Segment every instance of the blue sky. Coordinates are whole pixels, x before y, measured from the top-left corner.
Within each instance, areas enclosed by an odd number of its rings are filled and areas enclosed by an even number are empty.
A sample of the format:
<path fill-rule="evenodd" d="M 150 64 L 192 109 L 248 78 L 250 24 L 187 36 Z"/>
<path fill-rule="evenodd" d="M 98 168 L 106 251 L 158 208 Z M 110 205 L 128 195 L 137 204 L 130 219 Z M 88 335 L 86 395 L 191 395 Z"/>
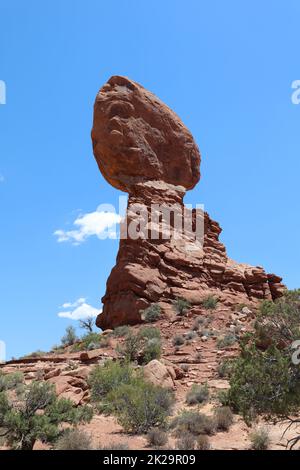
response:
<path fill-rule="evenodd" d="M 6 81 L 7 105 L 0 105 L 0 202 L 1 220 L 0 243 L 0 339 L 6 342 L 8 356 L 18 356 L 37 349 L 48 349 L 60 339 L 71 320 L 57 316 L 63 304 L 78 302 L 77 307 L 86 304 L 100 310 L 106 280 L 114 264 L 118 246 L 117 240 L 100 240 L 95 236 L 88 236 L 76 246 L 69 242 L 58 242 L 55 230 L 74 230 L 73 222 L 85 214 L 94 212 L 101 203 L 118 204 L 119 192 L 108 185 L 100 175 L 93 157 L 90 138 L 93 101 L 98 90 L 112 74 L 126 75 L 150 89 L 177 112 L 195 136 L 202 153 L 202 181 L 185 199 L 190 203 L 203 203 L 212 217 L 219 221 L 224 231 L 222 237 L 230 256 L 239 261 L 262 265 L 269 271 L 281 274 L 289 288 L 300 287 L 299 273 L 300 253 L 298 245 L 300 228 L 299 205 L 300 141 L 299 137 L 300 107 L 291 103 L 292 81 L 299 79 L 299 1 L 181 0 L 62 0 L 0 0 L 0 80 Z"/>

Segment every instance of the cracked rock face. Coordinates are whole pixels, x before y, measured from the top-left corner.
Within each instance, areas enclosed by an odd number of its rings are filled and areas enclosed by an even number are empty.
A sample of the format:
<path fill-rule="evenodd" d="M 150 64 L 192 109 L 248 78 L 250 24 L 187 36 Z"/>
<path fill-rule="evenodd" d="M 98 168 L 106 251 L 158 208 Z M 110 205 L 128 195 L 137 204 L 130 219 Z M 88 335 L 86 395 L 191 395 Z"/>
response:
<path fill-rule="evenodd" d="M 226 306 L 242 303 L 254 305 L 261 299 L 275 299 L 281 296 L 285 289 L 280 277 L 273 274 L 267 274 L 262 267 L 255 267 L 237 263 L 227 257 L 225 246 L 219 241 L 221 229 L 218 223 L 210 219 L 208 213 L 202 213 L 203 237 L 201 247 L 188 230 L 181 239 L 164 237 L 169 227 L 163 223 L 154 223 L 151 207 L 155 205 L 180 208 L 186 217 L 190 216 L 194 228 L 197 211 L 185 211 L 183 200 L 186 190 L 192 189 L 200 179 L 200 153 L 192 136 L 179 117 L 155 96 L 140 85 L 124 77 L 112 77 L 101 89 L 96 98 L 92 135 L 94 154 L 100 170 L 106 180 L 116 188 L 129 193 L 125 232 L 136 217 L 135 206 L 142 205 L 150 211 L 146 222 L 155 225 L 156 236 L 133 239 L 129 236 L 121 240 L 116 265 L 108 278 L 106 293 L 103 299 L 104 310 L 97 320 L 97 325 L 104 330 L 125 324 L 135 324 L 141 322 L 141 311 L 151 304 L 158 302 L 167 316 L 170 312 L 172 300 L 178 297 L 186 298 L 196 309 L 207 295 L 214 295 Z"/>

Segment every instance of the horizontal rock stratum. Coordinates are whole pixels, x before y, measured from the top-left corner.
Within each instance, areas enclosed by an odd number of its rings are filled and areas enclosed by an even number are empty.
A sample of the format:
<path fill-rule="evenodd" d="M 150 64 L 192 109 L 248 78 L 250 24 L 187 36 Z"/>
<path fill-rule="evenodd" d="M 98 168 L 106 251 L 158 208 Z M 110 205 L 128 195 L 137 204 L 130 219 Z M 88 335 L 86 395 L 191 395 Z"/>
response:
<path fill-rule="evenodd" d="M 125 324 L 135 324 L 141 322 L 141 311 L 153 303 L 159 303 L 167 315 L 173 300 L 178 297 L 187 299 L 193 306 L 199 306 L 207 295 L 215 295 L 225 306 L 244 303 L 253 304 L 262 299 L 275 299 L 281 296 L 285 289 L 279 276 L 266 273 L 263 268 L 240 264 L 228 258 L 225 247 L 219 240 L 221 229 L 218 223 L 212 220 L 206 212 L 200 215 L 195 209 L 191 211 L 186 210 L 183 203 L 184 194 L 196 185 L 200 178 L 200 152 L 191 134 L 177 115 L 154 95 L 138 84 L 124 77 L 113 76 L 101 89 L 96 97 L 92 135 L 94 154 L 100 170 L 105 179 L 116 188 L 129 193 L 125 230 L 127 234 L 131 223 L 137 220 L 136 206 L 148 209 L 146 232 L 155 226 L 156 236 L 135 238 L 128 236 L 121 240 L 116 265 L 108 278 L 106 293 L 102 300 L 104 307 L 96 323 L 102 330 Z M 176 237 L 175 215 L 171 217 L 169 225 L 161 218 L 153 220 L 153 205 L 160 207 L 164 206 L 181 210 L 186 219 L 190 218 L 193 230 L 198 216 L 202 217 L 203 231 L 202 243 L 195 239 L 193 231 L 187 229 L 182 237 Z M 171 238 L 165 235 L 171 231 Z"/>

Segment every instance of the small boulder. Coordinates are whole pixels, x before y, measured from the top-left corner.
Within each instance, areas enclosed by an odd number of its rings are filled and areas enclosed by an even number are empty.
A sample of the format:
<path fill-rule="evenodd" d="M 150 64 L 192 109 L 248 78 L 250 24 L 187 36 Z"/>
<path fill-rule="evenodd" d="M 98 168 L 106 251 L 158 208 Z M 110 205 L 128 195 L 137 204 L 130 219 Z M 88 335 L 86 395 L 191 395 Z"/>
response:
<path fill-rule="evenodd" d="M 168 367 L 157 360 L 151 360 L 144 368 L 144 378 L 149 382 L 155 385 L 167 388 L 174 388 L 174 382 Z"/>

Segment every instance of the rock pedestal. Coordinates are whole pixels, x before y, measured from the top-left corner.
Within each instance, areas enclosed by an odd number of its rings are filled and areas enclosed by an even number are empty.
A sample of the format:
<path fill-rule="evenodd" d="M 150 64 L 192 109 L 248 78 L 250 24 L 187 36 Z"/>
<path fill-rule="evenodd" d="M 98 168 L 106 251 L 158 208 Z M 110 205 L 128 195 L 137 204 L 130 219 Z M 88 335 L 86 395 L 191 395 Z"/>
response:
<path fill-rule="evenodd" d="M 185 298 L 194 306 L 200 305 L 206 295 L 214 295 L 225 305 L 244 303 L 255 304 L 262 299 L 275 299 L 281 296 L 285 289 L 281 278 L 273 274 L 267 274 L 262 267 L 255 267 L 237 263 L 227 257 L 225 246 L 219 241 L 221 229 L 218 223 L 212 220 L 207 213 L 195 210 L 189 211 L 184 207 L 183 198 L 187 190 L 192 189 L 200 178 L 200 153 L 192 136 L 176 114 L 151 93 L 136 83 L 124 77 L 112 77 L 97 95 L 94 111 L 94 122 L 92 134 L 94 152 L 100 171 L 109 183 L 121 190 L 129 193 L 127 215 L 122 227 L 122 235 L 117 261 L 108 279 L 106 293 L 103 298 L 104 312 L 97 318 L 97 325 L 104 330 L 125 324 L 135 324 L 141 322 L 141 311 L 153 303 L 160 303 L 165 313 L 169 311 L 172 300 L 178 297 Z M 170 209 L 170 220 L 161 215 L 161 207 Z M 196 227 L 202 227 L 202 239 L 195 236 Z M 179 213 L 182 217 L 182 227 L 178 217 Z M 191 221 L 190 225 L 185 226 L 185 221 Z"/>

